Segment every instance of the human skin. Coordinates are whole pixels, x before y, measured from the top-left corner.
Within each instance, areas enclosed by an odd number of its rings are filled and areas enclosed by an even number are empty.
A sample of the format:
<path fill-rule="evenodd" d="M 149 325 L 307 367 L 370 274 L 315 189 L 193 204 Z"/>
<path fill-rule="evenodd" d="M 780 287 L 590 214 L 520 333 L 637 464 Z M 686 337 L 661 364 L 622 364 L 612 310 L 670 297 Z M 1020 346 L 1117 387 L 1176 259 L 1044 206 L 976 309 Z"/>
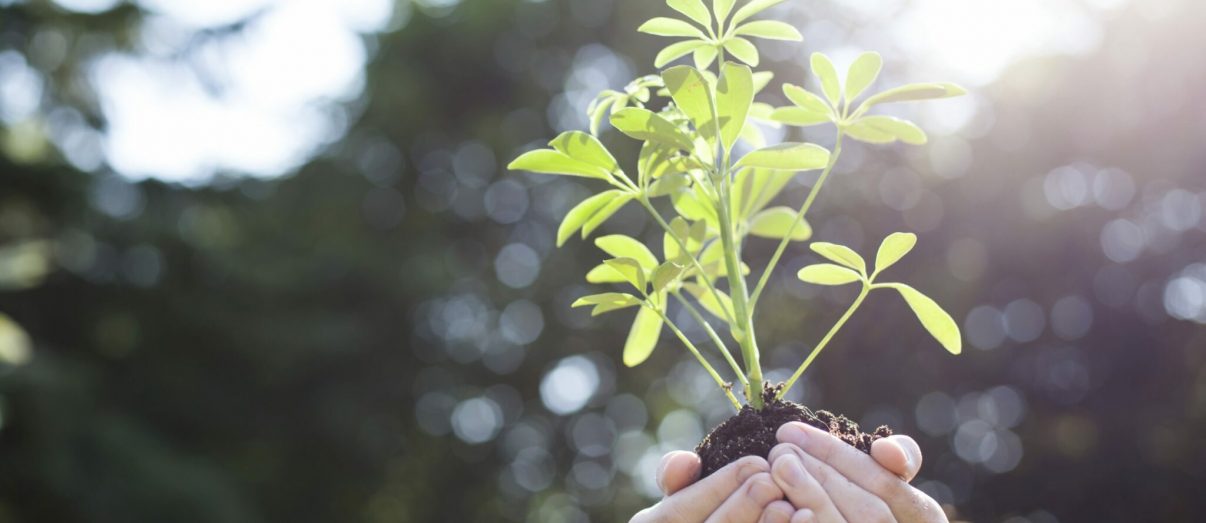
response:
<path fill-rule="evenodd" d="M 714 522 L 783 523 L 819 522 L 823 523 L 874 522 L 926 523 L 947 521 L 945 514 L 935 501 L 908 484 L 921 468 L 922 456 L 917 443 L 907 436 L 896 435 L 876 441 L 869 456 L 827 433 L 801 423 L 789 423 L 780 428 L 776 436 L 780 443 L 770 453 L 769 462 L 757 457 L 746 457 L 699 481 L 700 461 L 695 454 L 683 451 L 672 452 L 664 456 L 656 480 L 666 496 L 662 501 L 634 516 L 633 523 L 667 522 L 678 523 Z"/>

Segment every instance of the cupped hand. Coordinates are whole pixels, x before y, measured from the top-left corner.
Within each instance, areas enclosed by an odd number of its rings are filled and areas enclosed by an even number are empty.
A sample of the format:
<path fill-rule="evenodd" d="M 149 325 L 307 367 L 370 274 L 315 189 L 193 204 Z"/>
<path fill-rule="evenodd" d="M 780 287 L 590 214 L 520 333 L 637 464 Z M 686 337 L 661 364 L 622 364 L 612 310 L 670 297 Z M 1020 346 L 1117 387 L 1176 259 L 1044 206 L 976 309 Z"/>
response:
<path fill-rule="evenodd" d="M 794 523 L 807 521 L 824 523 L 869 522 L 946 522 L 947 518 L 938 503 L 909 484 L 920 469 L 922 457 L 916 442 L 906 436 L 894 436 L 876 441 L 869 456 L 826 432 L 802 423 L 793 422 L 782 426 L 776 435 L 780 444 L 771 450 L 772 476 L 796 511 L 790 521 Z"/>
<path fill-rule="evenodd" d="M 666 496 L 659 503 L 636 514 L 631 523 L 697 523 L 704 522 L 759 523 L 768 505 L 783 498 L 784 494 L 769 474 L 770 466 L 766 460 L 753 456 L 746 457 L 730 464 L 699 481 L 700 463 L 698 456 L 692 453 L 678 451 L 664 455 L 656 479 Z"/>

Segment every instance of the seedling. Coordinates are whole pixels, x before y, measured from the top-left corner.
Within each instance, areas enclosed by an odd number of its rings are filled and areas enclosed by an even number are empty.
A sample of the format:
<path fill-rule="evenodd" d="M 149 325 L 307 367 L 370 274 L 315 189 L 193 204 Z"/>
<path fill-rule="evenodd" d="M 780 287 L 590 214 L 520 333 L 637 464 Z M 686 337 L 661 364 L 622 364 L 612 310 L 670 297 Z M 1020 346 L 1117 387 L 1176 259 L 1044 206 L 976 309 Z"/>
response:
<path fill-rule="evenodd" d="M 737 410 L 743 408 L 731 385 L 666 313 L 669 302 L 677 302 L 699 323 L 740 384 L 746 402 L 756 411 L 782 398 L 874 290 L 899 292 L 926 330 L 951 354 L 962 351 L 958 324 L 931 299 L 907 284 L 884 281 L 884 272 L 910 252 L 918 240 L 912 233 L 893 233 L 882 240 L 870 271 L 864 258 L 846 246 L 820 242 L 810 243 L 811 250 L 828 261 L 798 269 L 798 277 L 806 283 L 830 286 L 856 284 L 862 288 L 854 301 L 781 387 L 768 389 L 761 366 L 753 316 L 772 274 L 790 243 L 808 241 L 813 234 L 806 217 L 839 160 L 846 139 L 876 144 L 925 144 L 927 134 L 911 121 L 869 113 L 882 104 L 961 96 L 966 91 L 951 83 L 912 83 L 863 97 L 881 72 L 880 54 L 863 52 L 852 64 L 842 80 L 831 60 L 821 53 L 811 54 L 810 67 L 819 83 L 819 93 L 788 83 L 781 87 L 791 105 L 777 108 L 754 99 L 772 82 L 773 73 L 752 71 L 759 63 L 759 51 L 749 38 L 801 41 L 801 33 L 782 21 L 750 19 L 784 0 L 750 0 L 735 10 L 737 0 L 713 0 L 710 9 L 700 0 L 667 0 L 667 5 L 686 19 L 655 17 L 639 27 L 642 33 L 683 39 L 658 52 L 654 65 L 659 68 L 690 55 L 695 67 L 681 64 L 633 81 L 622 91 L 605 91 L 589 106 L 590 132 L 572 131 L 561 134 L 546 148 L 525 153 L 511 163 L 509 169 L 595 179 L 603 189 L 571 209 L 556 232 L 559 247 L 577 233 L 585 239 L 624 206 L 634 203 L 644 208 L 664 232 L 660 247 L 623 235 L 601 236 L 594 243 L 609 257 L 587 274 L 588 283 L 603 285 L 619 284 L 624 290 L 588 295 L 574 302 L 575 307 L 590 306 L 594 315 L 637 308 L 623 351 L 624 365 L 638 366 L 652 354 L 664 329 L 668 329 L 705 369 Z M 757 124 L 804 127 L 833 124 L 837 138 L 832 151 L 816 144 L 790 142 L 768 145 Z M 597 138 L 606 119 L 614 129 L 642 143 L 636 165 L 626 171 Z M 793 176 L 809 170 L 822 170 L 799 208 L 771 205 Z M 778 240 L 777 248 L 756 279 L 741 255 L 746 241 Z M 741 363 L 704 314 L 722 321 L 740 353 Z M 754 150 L 736 158 L 733 152 L 740 142 Z"/>

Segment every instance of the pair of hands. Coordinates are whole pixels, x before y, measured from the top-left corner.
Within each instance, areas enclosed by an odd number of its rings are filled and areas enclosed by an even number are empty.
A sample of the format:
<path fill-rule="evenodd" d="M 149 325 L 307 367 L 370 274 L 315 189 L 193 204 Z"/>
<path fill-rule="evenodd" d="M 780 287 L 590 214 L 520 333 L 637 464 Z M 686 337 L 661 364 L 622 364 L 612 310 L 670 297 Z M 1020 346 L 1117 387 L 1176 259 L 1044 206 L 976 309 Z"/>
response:
<path fill-rule="evenodd" d="M 876 441 L 869 456 L 826 432 L 802 423 L 787 423 L 777 431 L 779 445 L 773 448 L 767 460 L 753 456 L 743 458 L 698 481 L 701 461 L 691 452 L 670 452 L 663 459 L 656 479 L 666 496 L 661 502 L 635 515 L 630 523 L 696 523 L 700 522 L 753 523 L 781 523 L 946 522 L 947 518 L 938 503 L 909 484 L 920 469 L 922 458 L 918 444 L 907 436 L 893 436 Z"/>

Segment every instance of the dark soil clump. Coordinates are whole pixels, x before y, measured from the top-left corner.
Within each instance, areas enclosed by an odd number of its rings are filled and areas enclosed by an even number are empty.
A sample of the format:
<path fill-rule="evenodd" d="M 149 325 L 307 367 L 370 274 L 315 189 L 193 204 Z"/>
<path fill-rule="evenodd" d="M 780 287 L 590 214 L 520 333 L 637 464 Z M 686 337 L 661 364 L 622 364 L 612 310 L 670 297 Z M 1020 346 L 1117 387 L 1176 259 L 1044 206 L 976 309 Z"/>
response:
<path fill-rule="evenodd" d="M 814 412 L 800 404 L 774 399 L 781 386 L 768 386 L 763 390 L 764 410 L 758 411 L 747 405 L 736 415 L 723 422 L 711 431 L 695 449 L 702 462 L 701 477 L 705 477 L 728 464 L 745 456 L 756 455 L 765 458 L 777 443 L 776 432 L 785 423 L 799 421 L 829 432 L 840 439 L 868 454 L 874 441 L 892 434 L 891 428 L 881 426 L 871 433 L 861 432 L 857 424 L 846 417 L 822 410 Z"/>

